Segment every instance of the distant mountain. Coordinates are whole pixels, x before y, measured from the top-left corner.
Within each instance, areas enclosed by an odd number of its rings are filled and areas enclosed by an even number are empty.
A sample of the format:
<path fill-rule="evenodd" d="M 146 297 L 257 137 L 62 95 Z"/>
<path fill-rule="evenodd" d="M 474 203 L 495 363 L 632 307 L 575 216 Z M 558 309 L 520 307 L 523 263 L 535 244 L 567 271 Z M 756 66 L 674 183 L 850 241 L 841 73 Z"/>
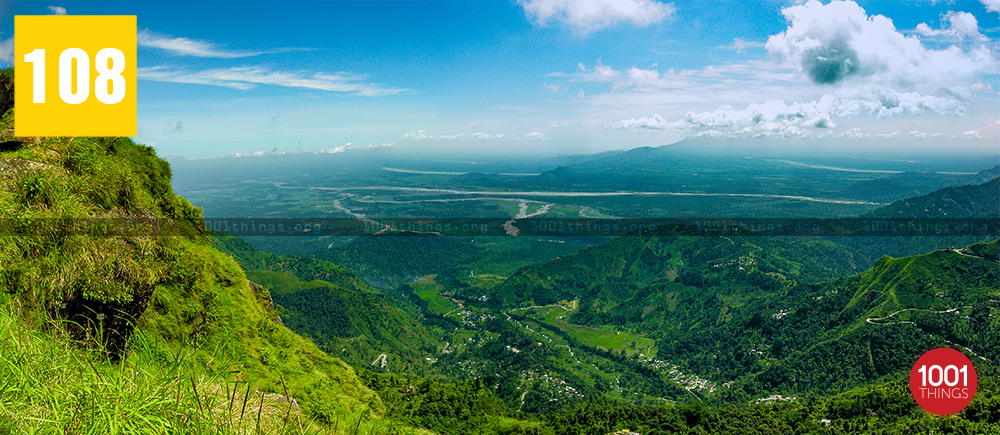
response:
<path fill-rule="evenodd" d="M 911 197 L 920 196 L 942 188 L 956 185 L 981 184 L 1000 176 L 1000 166 L 996 166 L 973 175 L 964 175 L 956 174 L 943 177 L 937 174 L 924 172 L 907 172 L 891 175 L 889 177 L 858 181 L 844 189 L 842 193 L 848 197 L 862 199 L 877 202 L 890 202 Z"/>
<path fill-rule="evenodd" d="M 974 184 L 944 188 L 925 195 L 901 200 L 875 210 L 862 217 L 911 218 L 962 218 L 985 217 L 1000 217 L 1000 176 L 982 184 Z M 998 167 L 977 175 L 977 179 L 990 174 Z"/>

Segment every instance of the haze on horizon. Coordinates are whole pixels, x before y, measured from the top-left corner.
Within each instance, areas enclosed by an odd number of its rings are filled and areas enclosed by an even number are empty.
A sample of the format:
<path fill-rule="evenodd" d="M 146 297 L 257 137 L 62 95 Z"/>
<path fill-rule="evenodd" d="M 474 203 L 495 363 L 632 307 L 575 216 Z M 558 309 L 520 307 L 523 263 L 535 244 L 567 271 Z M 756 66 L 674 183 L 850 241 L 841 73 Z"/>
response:
<path fill-rule="evenodd" d="M 626 0 L 505 0 L 474 2 L 343 1 L 242 4 L 233 3 L 81 1 L 67 4 L 0 0 L 0 65 L 13 62 L 13 16 L 47 14 L 135 14 L 139 24 L 139 142 L 153 145 L 160 155 L 192 157 L 342 151 L 391 147 L 409 152 L 545 155 L 576 154 L 668 144 L 690 137 L 751 146 L 981 155 L 1000 154 L 1000 0 L 807 1 L 767 0 L 761 2 Z"/>

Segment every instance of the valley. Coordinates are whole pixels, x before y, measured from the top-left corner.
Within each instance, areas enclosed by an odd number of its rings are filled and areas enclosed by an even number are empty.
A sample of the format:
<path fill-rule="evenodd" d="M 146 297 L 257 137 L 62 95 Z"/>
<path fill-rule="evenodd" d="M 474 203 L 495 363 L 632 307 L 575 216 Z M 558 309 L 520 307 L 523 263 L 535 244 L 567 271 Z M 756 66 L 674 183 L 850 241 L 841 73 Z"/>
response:
<path fill-rule="evenodd" d="M 743 193 L 719 192 L 709 184 L 687 184 L 688 192 L 613 189 L 605 182 L 541 191 L 546 174 L 569 171 L 561 167 L 535 175 L 482 175 L 430 166 L 410 171 L 398 160 L 378 175 L 381 184 L 360 186 L 291 184 L 278 178 L 229 184 L 270 199 L 273 205 L 296 203 L 311 216 L 344 216 L 373 221 L 427 217 L 440 219 L 507 218 L 507 236 L 389 235 L 384 236 L 247 238 L 258 249 L 279 251 L 301 260 L 340 263 L 398 303 L 400 312 L 421 323 L 422 340 L 368 340 L 358 346 L 343 336 L 330 335 L 316 343 L 363 369 L 381 373 L 411 373 L 443 383 L 482 378 L 515 415 L 546 415 L 600 400 L 620 407 L 696 401 L 719 407 L 796 401 L 795 397 L 825 397 L 891 381 L 906 363 L 889 357 L 902 342 L 911 349 L 938 344 L 958 347 L 987 364 L 998 355 L 976 353 L 977 343 L 997 339 L 997 322 L 989 319 L 978 335 L 963 332 L 974 311 L 981 314 L 989 298 L 1000 298 L 994 260 L 980 256 L 985 236 L 931 237 L 679 237 L 653 232 L 618 237 L 520 236 L 515 222 L 534 217 L 553 219 L 593 216 L 602 218 L 715 216 L 713 209 L 755 217 L 848 216 L 905 216 L 896 211 L 907 203 L 949 204 L 939 217 L 984 217 L 981 211 L 997 207 L 993 192 L 1000 166 L 984 170 L 971 160 L 967 169 L 910 173 L 865 162 L 870 169 L 849 168 L 839 161 L 800 164 L 778 159 L 771 162 L 791 166 L 835 185 L 905 175 L 919 189 L 938 190 L 927 196 L 884 202 L 825 188 L 825 197 L 747 187 L 760 177 L 738 167 L 726 167 L 728 180 L 743 180 Z M 935 297 L 903 292 L 869 294 L 871 269 L 888 266 L 884 254 L 900 257 L 916 255 L 965 264 L 947 287 L 934 278 Z M 649 186 L 676 184 L 673 169 L 646 175 Z M 862 351 L 865 356 L 845 367 L 831 355 Z M 700 197 L 698 207 L 664 207 L 665 203 Z M 290 210 L 257 206 L 252 212 L 281 217 Z M 210 202 L 214 210 L 243 210 L 238 202 Z M 958 283 L 974 283 L 977 293 L 951 293 Z M 297 315 L 276 296 L 279 311 Z M 678 151 L 680 156 L 699 163 L 705 161 Z M 688 169 L 699 173 L 713 171 L 708 166 Z M 937 260 L 913 270 L 939 267 Z M 188 196 L 211 195 L 206 191 L 193 190 Z M 989 184 L 960 185 L 991 178 Z M 956 245 L 964 248 L 925 254 Z M 641 208 L 649 200 L 659 208 Z"/>

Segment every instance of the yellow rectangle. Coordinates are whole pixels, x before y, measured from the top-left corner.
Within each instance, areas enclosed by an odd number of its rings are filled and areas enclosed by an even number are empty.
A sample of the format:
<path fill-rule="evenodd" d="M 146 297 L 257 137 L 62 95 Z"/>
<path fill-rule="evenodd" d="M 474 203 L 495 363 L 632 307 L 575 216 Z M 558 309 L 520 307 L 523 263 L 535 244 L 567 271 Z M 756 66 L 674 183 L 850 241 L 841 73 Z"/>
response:
<path fill-rule="evenodd" d="M 15 136 L 135 136 L 137 132 L 136 69 L 136 16 L 15 16 Z M 82 87 L 77 86 L 79 59 L 69 62 L 69 71 L 60 71 L 60 59 L 68 49 L 80 49 L 87 55 L 89 74 L 85 100 L 74 105 L 63 100 L 65 95 L 81 97 Z M 106 60 L 104 75 L 98 72 L 97 55 L 106 48 L 121 50 L 124 61 L 121 73 L 112 72 L 119 68 L 114 60 Z M 44 50 L 44 103 L 34 103 L 36 93 L 34 68 L 40 67 L 36 50 Z M 118 83 L 123 83 L 125 91 L 120 101 L 109 104 L 98 99 L 98 92 L 113 94 Z M 60 73 L 70 85 L 63 87 L 65 93 L 60 93 Z M 34 52 L 34 62 L 27 62 L 24 56 Z M 111 97 L 103 97 L 107 101 L 113 101 Z"/>

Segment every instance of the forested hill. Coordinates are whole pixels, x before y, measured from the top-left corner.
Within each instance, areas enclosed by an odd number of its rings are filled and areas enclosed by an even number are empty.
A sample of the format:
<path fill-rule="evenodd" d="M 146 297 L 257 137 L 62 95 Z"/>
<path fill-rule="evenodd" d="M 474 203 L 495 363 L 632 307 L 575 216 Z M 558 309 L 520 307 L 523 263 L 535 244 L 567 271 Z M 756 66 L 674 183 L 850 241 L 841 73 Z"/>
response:
<path fill-rule="evenodd" d="M 213 234 L 212 242 L 218 249 L 233 256 L 253 281 L 262 285 L 270 290 L 282 320 L 292 330 L 309 337 L 324 350 L 354 365 L 369 366 L 382 354 L 386 354 L 384 365 L 394 371 L 408 372 L 426 367 L 424 348 L 435 348 L 438 338 L 420 322 L 421 314 L 413 304 L 385 294 L 370 286 L 339 265 L 314 258 L 277 255 L 260 251 L 239 238 L 222 234 Z"/>
<path fill-rule="evenodd" d="M 995 218 L 1000 217 L 1000 176 L 984 183 L 958 186 L 944 188 L 925 195 L 900 200 L 888 205 L 872 211 L 862 217 L 909 218 Z"/>
<path fill-rule="evenodd" d="M 730 285 L 741 288 L 780 289 L 794 281 L 814 282 L 853 274 L 862 271 L 848 249 L 830 242 L 818 241 L 794 242 L 765 237 L 684 237 L 635 235 L 623 237 L 541 264 L 524 268 L 506 280 L 492 292 L 504 305 L 547 304 L 563 299 L 571 300 L 577 298 L 621 301 L 649 291 L 651 287 L 667 285 L 674 282 L 697 286 Z"/>

